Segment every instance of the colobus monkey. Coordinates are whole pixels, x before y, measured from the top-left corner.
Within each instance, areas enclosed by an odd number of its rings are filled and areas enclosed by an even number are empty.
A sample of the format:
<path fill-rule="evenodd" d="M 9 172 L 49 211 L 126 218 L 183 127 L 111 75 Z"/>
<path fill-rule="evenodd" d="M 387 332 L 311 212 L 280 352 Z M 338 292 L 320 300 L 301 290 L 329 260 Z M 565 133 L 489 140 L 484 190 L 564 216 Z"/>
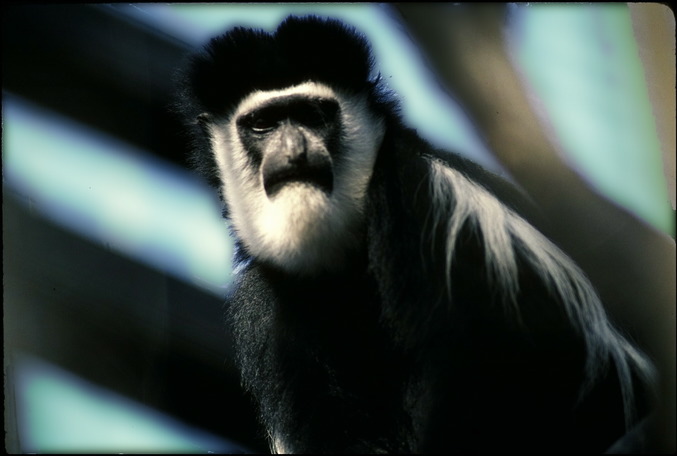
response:
<path fill-rule="evenodd" d="M 274 452 L 387 452 L 520 451 L 603 452 L 633 424 L 640 413 L 638 386 L 650 377 L 650 365 L 639 351 L 612 326 L 590 283 L 568 257 L 526 221 L 530 204 L 510 185 L 457 155 L 436 150 L 401 121 L 396 100 L 374 72 L 369 46 L 360 34 L 338 21 L 313 17 L 288 17 L 273 34 L 239 27 L 211 40 L 202 51 L 193 56 L 183 78 L 180 107 L 195 135 L 195 164 L 220 193 L 237 245 L 238 278 L 229 299 L 229 320 L 235 337 L 243 384 L 254 395 Z"/>

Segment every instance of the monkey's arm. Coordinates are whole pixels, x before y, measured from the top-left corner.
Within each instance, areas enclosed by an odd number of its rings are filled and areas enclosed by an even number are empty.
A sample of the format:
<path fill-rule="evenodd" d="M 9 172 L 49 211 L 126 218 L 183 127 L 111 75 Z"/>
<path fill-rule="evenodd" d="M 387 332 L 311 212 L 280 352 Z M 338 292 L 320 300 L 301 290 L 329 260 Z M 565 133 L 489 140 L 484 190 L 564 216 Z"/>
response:
<path fill-rule="evenodd" d="M 399 5 L 397 9 L 409 29 L 418 40 L 444 83 L 465 109 L 491 150 L 540 207 L 549 223 L 539 227 L 573 257 L 592 280 L 613 318 L 636 338 L 656 363 L 660 378 L 656 420 L 652 429 L 656 450 L 675 452 L 675 242 L 663 235 L 597 193 L 561 159 L 557 145 L 549 134 L 545 119 L 534 110 L 524 81 L 512 65 L 502 34 L 504 9 L 495 5 L 427 6 Z"/>

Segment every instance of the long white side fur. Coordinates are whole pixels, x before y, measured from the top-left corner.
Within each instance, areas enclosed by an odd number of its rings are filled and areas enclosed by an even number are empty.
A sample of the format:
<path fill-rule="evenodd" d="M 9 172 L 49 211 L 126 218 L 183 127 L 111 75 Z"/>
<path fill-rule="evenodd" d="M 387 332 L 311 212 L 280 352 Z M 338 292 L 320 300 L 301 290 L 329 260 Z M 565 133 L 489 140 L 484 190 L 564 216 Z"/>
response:
<path fill-rule="evenodd" d="M 269 443 L 271 454 L 289 454 L 293 453 L 286 446 L 283 438 L 274 436 L 269 431 L 269 439 L 270 445 Z"/>
<path fill-rule="evenodd" d="M 485 263 L 492 282 L 503 295 L 506 304 L 513 306 L 514 317 L 519 318 L 517 294 L 519 290 L 519 275 L 516 259 L 517 254 L 525 258 L 553 295 L 561 301 L 568 318 L 585 340 L 587 351 L 586 369 L 587 381 L 580 395 L 585 394 L 607 365 L 609 359 L 614 361 L 620 379 L 627 426 L 634 421 L 634 400 L 632 372 L 636 371 L 642 380 L 650 382 L 653 377 L 652 367 L 648 360 L 623 337 L 611 324 L 593 287 L 580 269 L 559 249 L 528 223 L 500 202 L 484 188 L 470 180 L 460 172 L 435 159 L 430 159 L 431 181 L 431 194 L 434 204 L 435 227 L 446 223 L 446 277 L 450 278 L 456 242 L 461 229 L 468 222 L 483 237 L 485 249 Z M 447 286 L 449 292 L 453 284 L 448 281 Z"/>
<path fill-rule="evenodd" d="M 309 82 L 282 90 L 254 92 L 242 101 L 233 116 L 224 123 L 211 125 L 212 143 L 224 187 L 224 194 L 229 207 L 232 225 L 248 251 L 257 258 L 269 261 L 290 272 L 306 274 L 342 268 L 346 254 L 358 246 L 360 227 L 364 219 L 363 210 L 366 190 L 384 131 L 382 120 L 373 117 L 367 109 L 366 100 L 347 96 L 323 84 Z M 339 103 L 343 150 L 334 159 L 334 186 L 330 196 L 312 186 L 301 183 L 288 184 L 271 200 L 266 194 L 258 170 L 253 169 L 238 135 L 235 121 L 239 116 L 252 110 L 269 100 L 299 93 L 314 98 L 334 99 Z"/>

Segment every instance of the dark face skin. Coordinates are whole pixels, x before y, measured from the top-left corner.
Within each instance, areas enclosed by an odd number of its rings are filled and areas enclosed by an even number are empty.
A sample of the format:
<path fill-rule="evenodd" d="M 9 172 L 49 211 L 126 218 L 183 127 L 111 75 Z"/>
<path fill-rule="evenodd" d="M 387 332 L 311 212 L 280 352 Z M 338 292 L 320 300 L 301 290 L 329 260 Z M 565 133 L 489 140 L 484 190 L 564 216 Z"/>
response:
<path fill-rule="evenodd" d="M 272 197 L 283 187 L 292 182 L 304 182 L 315 186 L 330 194 L 333 188 L 333 159 L 338 151 L 337 145 L 340 133 L 340 108 L 335 100 L 316 98 L 299 95 L 293 95 L 272 100 L 260 107 L 241 116 L 237 120 L 238 132 L 253 165 L 260 171 L 268 198 Z"/>

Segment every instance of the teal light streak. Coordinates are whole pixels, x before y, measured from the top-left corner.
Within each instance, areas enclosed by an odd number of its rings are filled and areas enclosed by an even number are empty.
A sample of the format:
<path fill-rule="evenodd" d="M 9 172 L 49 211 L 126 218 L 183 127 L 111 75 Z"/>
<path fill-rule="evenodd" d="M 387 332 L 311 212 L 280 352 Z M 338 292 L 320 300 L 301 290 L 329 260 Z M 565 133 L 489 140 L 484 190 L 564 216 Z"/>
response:
<path fill-rule="evenodd" d="M 230 279 L 232 249 L 225 224 L 221 218 L 219 205 L 206 189 L 187 177 L 187 173 L 116 140 L 50 112 L 42 110 L 8 94 L 3 95 L 3 178 L 6 186 L 31 200 L 33 207 L 54 221 L 94 241 L 217 294 L 222 294 Z"/>
<path fill-rule="evenodd" d="M 231 452 L 239 450 L 229 442 L 191 427 L 168 416 L 88 382 L 51 364 L 26 356 L 17 356 L 14 365 L 14 375 L 18 425 L 21 449 L 25 453 L 187 453 Z"/>

